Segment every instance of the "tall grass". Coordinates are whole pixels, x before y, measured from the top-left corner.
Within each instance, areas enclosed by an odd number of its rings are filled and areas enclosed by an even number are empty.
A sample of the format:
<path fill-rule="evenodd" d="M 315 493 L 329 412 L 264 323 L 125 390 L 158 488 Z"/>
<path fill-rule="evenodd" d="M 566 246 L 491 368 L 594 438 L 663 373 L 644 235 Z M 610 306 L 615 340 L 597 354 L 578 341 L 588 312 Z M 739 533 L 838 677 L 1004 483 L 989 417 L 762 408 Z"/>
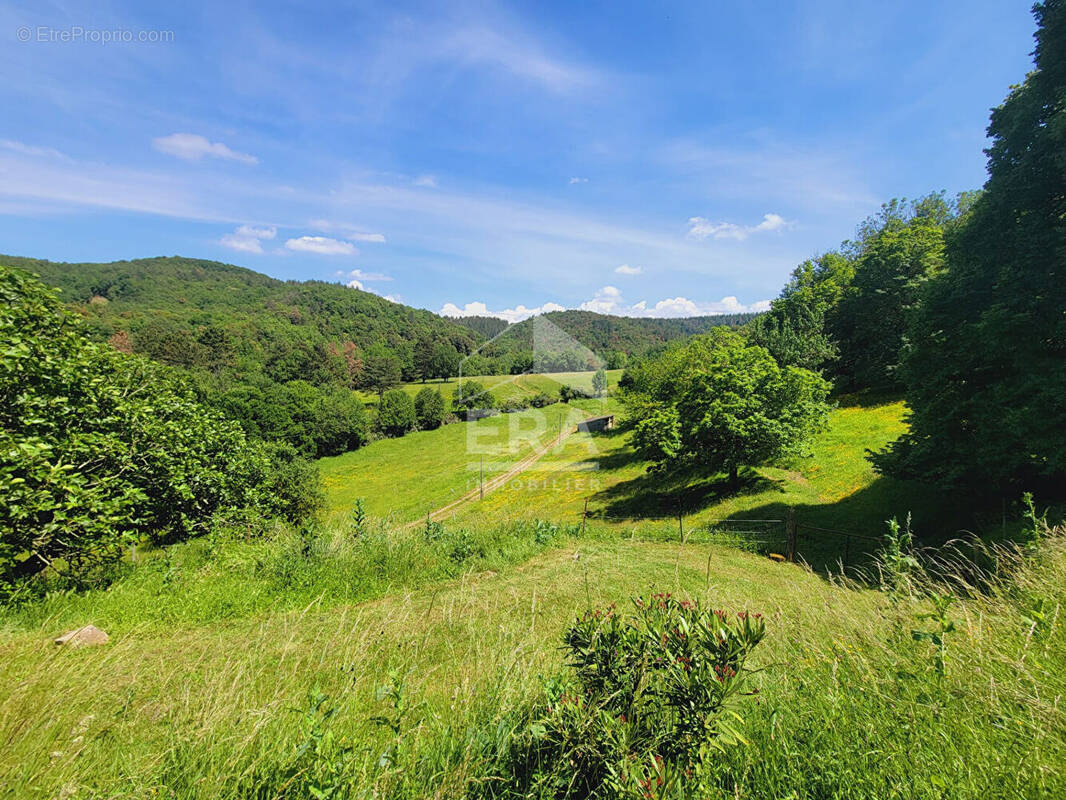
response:
<path fill-rule="evenodd" d="M 1048 529 L 1032 549 L 993 548 L 975 561 L 971 544 L 918 555 L 906 581 L 886 592 L 712 545 L 643 542 L 596 535 L 580 541 L 550 528 L 450 531 L 446 528 L 352 538 L 341 530 L 309 540 L 285 531 L 268 541 L 244 543 L 231 537 L 187 546 L 139 565 L 106 592 L 58 597 L 5 615 L 0 639 L 0 792 L 13 797 L 373 797 L 516 796 L 496 765 L 515 737 L 525 733 L 546 687 L 566 670 L 558 650 L 561 634 L 583 608 L 662 589 L 732 610 L 762 611 L 768 637 L 756 653 L 742 734 L 748 743 L 729 746 L 717 757 L 703 789 L 708 798 L 1049 798 L 1066 796 L 1066 640 L 1060 613 L 1066 596 L 1066 531 Z M 90 621 L 109 628 L 114 640 L 102 649 L 60 650 L 47 640 L 66 626 Z"/>

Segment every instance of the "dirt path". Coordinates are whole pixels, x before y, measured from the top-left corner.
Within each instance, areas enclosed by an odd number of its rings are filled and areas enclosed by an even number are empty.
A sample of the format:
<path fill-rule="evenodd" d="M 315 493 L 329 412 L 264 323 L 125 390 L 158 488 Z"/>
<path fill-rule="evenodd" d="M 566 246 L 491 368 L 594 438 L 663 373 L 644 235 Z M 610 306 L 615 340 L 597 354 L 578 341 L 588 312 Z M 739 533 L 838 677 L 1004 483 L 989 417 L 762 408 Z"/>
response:
<path fill-rule="evenodd" d="M 548 443 L 517 462 L 508 470 L 485 481 L 483 485 L 483 490 L 486 494 L 500 487 L 535 464 L 547 451 L 559 445 L 578 429 L 576 425 L 566 429 Z M 444 506 L 430 512 L 427 517 L 431 520 L 437 521 L 463 504 L 480 497 L 482 493 L 482 487 L 478 486 L 471 490 L 460 497 Z M 419 519 L 408 523 L 405 527 L 410 528 L 424 523 L 424 519 Z M 586 418 L 593 419 L 594 415 Z"/>

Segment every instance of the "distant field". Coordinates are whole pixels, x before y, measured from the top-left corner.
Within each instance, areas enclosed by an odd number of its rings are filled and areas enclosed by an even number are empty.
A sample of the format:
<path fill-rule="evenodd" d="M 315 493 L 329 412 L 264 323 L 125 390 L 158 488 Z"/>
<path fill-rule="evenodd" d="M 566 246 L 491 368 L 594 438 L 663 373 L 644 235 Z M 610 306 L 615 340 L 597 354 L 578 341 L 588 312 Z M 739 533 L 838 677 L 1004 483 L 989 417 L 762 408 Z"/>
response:
<path fill-rule="evenodd" d="M 516 397 L 529 397 L 543 391 L 556 397 L 561 386 L 567 385 L 588 391 L 592 389 L 593 371 L 577 372 L 512 375 L 464 376 L 463 380 L 474 380 L 479 382 L 493 393 L 497 401 L 503 401 Z M 446 400 L 450 400 L 458 383 L 458 378 L 445 381 L 433 380 L 425 382 L 414 382 L 402 384 L 398 387 L 413 396 L 426 386 L 440 390 Z M 624 370 L 607 370 L 608 390 L 614 390 Z M 359 392 L 367 403 L 376 404 L 378 396 L 373 392 Z"/>
<path fill-rule="evenodd" d="M 483 469 L 486 480 L 504 471 L 589 414 L 584 409 L 558 403 L 544 408 L 494 416 L 473 422 L 451 424 L 433 431 L 415 432 L 399 438 L 379 440 L 357 451 L 322 459 L 318 462 L 326 489 L 329 514 L 334 515 L 348 513 L 357 498 L 362 498 L 368 514 L 403 521 L 415 519 L 456 499 L 477 485 Z"/>
<path fill-rule="evenodd" d="M 629 445 L 629 433 L 617 430 L 598 434 L 572 434 L 560 447 L 549 449 L 537 463 L 483 498 L 460 506 L 449 517 L 460 523 L 478 526 L 510 519 L 548 519 L 559 522 L 579 522 L 587 499 L 590 516 L 624 529 L 650 517 L 641 526 L 642 535 L 676 536 L 678 509 L 682 510 L 686 530 L 697 531 L 720 519 L 784 519 L 792 506 L 800 523 L 876 537 L 883 535 L 885 518 L 913 513 L 917 532 L 940 531 L 951 518 L 941 510 L 934 492 L 877 475 L 864 453 L 882 448 L 905 431 L 904 404 L 896 400 L 843 406 L 832 412 L 829 429 L 814 440 L 811 456 L 774 466 L 745 470 L 741 491 L 732 493 L 721 474 L 687 475 L 682 481 L 651 472 Z M 373 443 L 360 451 L 320 461 L 332 514 L 345 513 L 357 497 L 362 497 L 370 514 L 410 520 L 443 506 L 477 486 L 481 458 L 484 454 L 486 479 L 502 473 L 534 448 L 529 436 L 544 444 L 557 434 L 564 419 L 571 426 L 584 415 L 618 410 L 613 398 L 514 414 Z M 827 555 L 835 558 L 841 542 L 829 540 Z M 855 552 L 868 548 L 854 539 Z"/>

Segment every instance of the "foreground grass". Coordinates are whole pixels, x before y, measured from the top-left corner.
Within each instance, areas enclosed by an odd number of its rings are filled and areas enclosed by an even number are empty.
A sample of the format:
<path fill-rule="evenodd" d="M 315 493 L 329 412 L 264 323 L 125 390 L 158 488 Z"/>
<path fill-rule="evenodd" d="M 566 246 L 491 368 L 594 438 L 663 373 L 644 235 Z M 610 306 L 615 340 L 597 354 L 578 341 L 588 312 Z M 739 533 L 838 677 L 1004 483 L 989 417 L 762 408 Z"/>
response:
<path fill-rule="evenodd" d="M 506 786 L 492 782 L 495 760 L 547 676 L 560 670 L 559 636 L 579 610 L 656 590 L 703 598 L 717 607 L 764 613 L 770 635 L 755 655 L 754 695 L 744 708 L 746 745 L 726 749 L 709 791 L 714 797 L 953 798 L 1061 797 L 1066 789 L 1066 722 L 1061 701 L 1066 688 L 1066 639 L 1060 615 L 1066 592 L 1066 544 L 1056 536 L 999 591 L 958 601 L 948 612 L 957 629 L 946 635 L 946 673 L 937 672 L 936 649 L 909 632 L 928 629 L 929 600 L 837 585 L 808 571 L 723 547 L 630 541 L 596 528 L 583 540 L 544 527 L 472 532 L 475 552 L 454 556 L 463 536 L 456 528 L 434 543 L 406 533 L 360 540 L 334 534 L 306 548 L 287 534 L 262 542 L 217 541 L 209 552 L 187 546 L 142 564 L 110 590 L 54 599 L 3 617 L 0 640 L 0 792 L 12 797 L 283 797 L 310 779 L 339 781 L 343 796 L 456 797 L 469 792 L 505 796 Z M 106 628 L 114 638 L 104 648 L 56 649 L 49 639 L 71 626 L 90 622 Z M 375 599 L 360 601 L 359 581 L 377 575 Z"/>
<path fill-rule="evenodd" d="M 259 766 L 282 761 L 298 746 L 307 693 L 317 686 L 339 710 L 337 733 L 373 747 L 383 735 L 369 719 L 385 710 L 373 697 L 391 670 L 401 670 L 420 717 L 450 726 L 478 725 L 536 689 L 538 678 L 559 667 L 556 644 L 563 627 L 588 603 L 624 602 L 639 589 L 700 592 L 732 607 L 783 613 L 794 625 L 808 613 L 794 608 L 793 598 L 803 596 L 820 608 L 827 602 L 871 602 L 832 587 L 808 573 L 731 550 L 591 539 L 556 539 L 565 545 L 518 567 L 506 568 L 511 552 L 489 562 L 470 558 L 455 578 L 434 588 L 413 589 L 431 557 L 421 544 L 397 545 L 398 558 L 381 566 L 396 582 L 377 601 L 345 603 L 329 579 L 360 558 L 341 543 L 301 567 L 317 577 L 303 590 L 291 541 L 270 545 L 222 545 L 214 555 L 186 553 L 186 567 L 155 563 L 105 592 L 63 597 L 8 618 L 0 643 L 0 684 L 8 688 L 0 701 L 1 784 L 19 788 L 18 797 L 46 797 L 76 785 L 85 796 L 148 795 L 180 778 L 190 797 L 225 797 Z M 114 641 L 102 649 L 60 650 L 49 641 L 57 632 L 90 621 L 111 632 Z M 275 569 L 247 565 L 270 558 L 294 561 L 292 581 L 279 581 Z M 405 588 L 403 570 L 416 563 Z M 532 532 L 524 547 L 538 548 Z M 485 698 L 498 698 L 486 712 Z"/>

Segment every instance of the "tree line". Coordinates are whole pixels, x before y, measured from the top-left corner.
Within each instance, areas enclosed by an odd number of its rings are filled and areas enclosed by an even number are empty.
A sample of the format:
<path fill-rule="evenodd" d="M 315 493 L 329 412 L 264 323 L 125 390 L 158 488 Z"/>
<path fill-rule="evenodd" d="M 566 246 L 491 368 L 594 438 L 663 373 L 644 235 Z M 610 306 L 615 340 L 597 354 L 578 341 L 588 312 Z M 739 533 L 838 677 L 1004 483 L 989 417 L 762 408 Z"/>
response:
<path fill-rule="evenodd" d="M 913 201 L 893 200 L 859 226 L 855 240 L 799 265 L 768 313 L 748 323 L 742 335 L 717 333 L 668 347 L 665 352 L 627 370 L 621 381 L 639 449 L 661 466 L 699 461 L 730 472 L 735 480 L 738 464 L 760 464 L 799 447 L 825 421 L 827 391 L 904 394 L 909 410 L 909 432 L 872 459 L 879 472 L 961 491 L 1005 496 L 1032 487 L 1060 497 L 1066 482 L 1066 4 L 1052 0 L 1036 5 L 1035 68 L 992 114 L 989 127 L 988 178 L 983 190 L 948 198 L 937 192 Z"/>
<path fill-rule="evenodd" d="M 440 380 L 465 375 L 518 374 L 534 370 L 548 372 L 597 368 L 585 348 L 562 349 L 535 357 L 529 323 L 513 326 L 487 317 L 453 321 L 342 285 L 317 281 L 282 281 L 232 265 L 178 257 L 144 259 L 103 264 L 67 264 L 4 256 L 3 263 L 38 274 L 45 283 L 61 288 L 63 297 L 82 320 L 86 336 L 126 353 L 142 355 L 180 371 L 200 401 L 239 423 L 250 437 L 287 443 L 307 458 L 333 455 L 361 446 L 378 430 L 356 390 L 382 395 L 402 382 Z M 622 367 L 629 357 L 712 321 L 631 320 L 579 312 L 564 312 L 555 321 L 605 351 L 610 367 Z M 738 320 L 724 317 L 713 321 L 728 324 Z"/>

